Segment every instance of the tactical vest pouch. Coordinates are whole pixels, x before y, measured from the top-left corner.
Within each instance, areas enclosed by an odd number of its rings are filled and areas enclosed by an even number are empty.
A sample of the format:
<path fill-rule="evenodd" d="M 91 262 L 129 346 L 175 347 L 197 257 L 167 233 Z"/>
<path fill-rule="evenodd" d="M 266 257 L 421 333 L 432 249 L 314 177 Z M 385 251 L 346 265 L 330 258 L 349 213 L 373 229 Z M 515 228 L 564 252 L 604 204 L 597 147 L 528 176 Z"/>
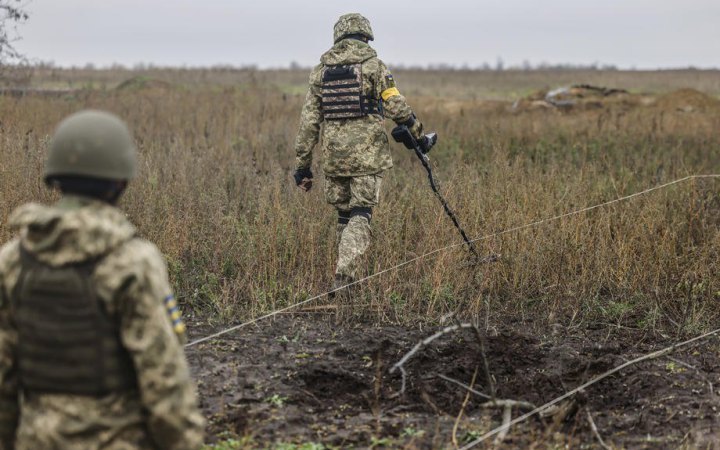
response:
<path fill-rule="evenodd" d="M 21 249 L 21 274 L 13 294 L 13 307 L 18 333 L 18 378 L 23 389 L 31 393 L 61 393 L 75 395 L 99 396 L 136 387 L 136 376 L 131 358 L 121 343 L 118 326 L 111 320 L 93 289 L 91 277 L 97 262 L 59 267 L 51 267 L 38 261 L 26 251 Z"/>
<path fill-rule="evenodd" d="M 363 95 L 362 69 L 360 64 L 349 65 L 329 66 L 324 70 L 322 80 L 322 112 L 325 120 L 353 119 L 364 117 L 370 114 L 381 114 L 378 100 Z"/>

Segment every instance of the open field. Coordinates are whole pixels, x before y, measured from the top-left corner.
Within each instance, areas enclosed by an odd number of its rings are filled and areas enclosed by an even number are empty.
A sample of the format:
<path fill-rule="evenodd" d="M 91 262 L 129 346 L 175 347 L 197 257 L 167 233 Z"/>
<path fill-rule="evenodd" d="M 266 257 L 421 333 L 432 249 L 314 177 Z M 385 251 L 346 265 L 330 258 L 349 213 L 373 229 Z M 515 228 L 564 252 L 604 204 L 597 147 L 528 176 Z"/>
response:
<path fill-rule="evenodd" d="M 487 360 L 500 397 L 540 404 L 627 359 L 718 326 L 719 321 L 720 179 L 695 179 L 624 202 L 477 242 L 480 252 L 502 254 L 499 262 L 468 268 L 465 251 L 459 246 L 365 282 L 353 302 L 362 319 L 348 319 L 340 330 L 324 313 L 303 313 L 257 324 L 218 341 L 189 349 L 214 441 L 233 438 L 217 448 L 272 448 L 272 442 L 316 442 L 340 447 L 453 448 L 452 437 L 469 440 L 499 423 L 502 411 L 482 409 L 482 399 L 466 399 L 462 389 L 431 377 L 441 373 L 469 384 L 480 361 L 472 334 L 459 333 L 432 345 L 410 367 L 410 389 L 398 397 L 399 376 L 386 370 L 418 341 L 453 320 L 476 321 L 487 336 Z M 315 168 L 317 187 L 304 196 L 292 183 L 293 144 L 307 73 L 301 71 L 165 70 L 137 72 L 42 69 L 25 83 L 37 91 L 0 96 L 1 239 L 11 236 L 4 220 L 13 208 L 28 200 L 53 201 L 39 180 L 45 149 L 54 125 L 69 112 L 88 107 L 111 110 L 130 122 L 141 151 L 141 173 L 121 203 L 144 236 L 156 242 L 167 257 L 173 281 L 194 336 L 280 308 L 328 290 L 335 258 L 334 211 L 323 202 L 321 170 Z M 720 73 L 715 71 L 633 72 L 570 71 L 554 72 L 399 72 L 395 76 L 422 120 L 441 137 L 431 156 L 442 188 L 471 237 L 479 237 L 616 198 L 689 175 L 720 173 Z M 531 421 L 512 429 L 504 444 L 510 449 L 537 439 L 539 448 L 597 446 L 585 410 L 594 414 L 601 437 L 620 448 L 709 448 L 720 436 L 716 387 L 720 381 L 720 349 L 717 338 L 674 356 L 680 363 L 665 358 L 635 366 L 587 391 L 572 414 Z M 375 241 L 362 271 L 368 275 L 460 241 L 432 194 L 419 162 L 401 146 L 393 146 L 396 167 L 385 175 L 382 201 L 373 218 Z M 571 109 L 512 109 L 513 102 L 540 90 L 580 82 L 628 89 L 628 98 Z M 475 382 L 481 392 L 490 389 L 481 372 Z"/>
<path fill-rule="evenodd" d="M 687 87 L 691 87 L 714 96 L 720 96 L 720 73 L 716 70 L 619 71 L 613 70 L 552 70 L 464 71 L 412 70 L 403 69 L 394 71 L 404 93 L 409 96 L 426 95 L 444 99 L 487 100 L 514 100 L 539 89 L 581 83 L 603 86 L 621 87 L 634 92 L 664 93 Z M 220 68 L 206 69 L 149 68 L 132 70 L 121 68 L 100 70 L 90 69 L 56 69 L 49 66 L 29 71 L 20 71 L 11 78 L 11 85 L 17 87 L 61 89 L 112 89 L 132 78 L 143 77 L 177 86 L 192 87 L 215 85 L 235 87 L 255 83 L 272 86 L 286 93 L 304 94 L 310 69 L 278 70 L 259 71 L 252 69 Z"/>

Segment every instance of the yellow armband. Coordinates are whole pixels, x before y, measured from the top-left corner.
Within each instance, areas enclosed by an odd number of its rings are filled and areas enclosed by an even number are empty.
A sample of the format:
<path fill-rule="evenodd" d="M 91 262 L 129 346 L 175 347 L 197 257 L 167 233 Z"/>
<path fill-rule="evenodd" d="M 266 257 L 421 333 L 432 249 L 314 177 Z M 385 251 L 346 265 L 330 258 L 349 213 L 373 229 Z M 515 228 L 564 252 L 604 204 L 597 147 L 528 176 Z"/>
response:
<path fill-rule="evenodd" d="M 383 101 L 387 101 L 390 97 L 396 96 L 400 94 L 399 90 L 395 87 L 391 87 L 383 91 L 381 94 Z"/>

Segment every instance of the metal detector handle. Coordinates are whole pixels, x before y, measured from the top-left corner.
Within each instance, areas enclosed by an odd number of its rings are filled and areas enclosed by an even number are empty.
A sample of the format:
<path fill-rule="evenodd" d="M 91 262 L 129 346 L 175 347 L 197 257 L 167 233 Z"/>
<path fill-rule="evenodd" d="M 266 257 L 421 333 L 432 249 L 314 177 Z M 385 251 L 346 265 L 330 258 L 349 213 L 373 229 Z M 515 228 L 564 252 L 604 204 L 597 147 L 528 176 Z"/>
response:
<path fill-rule="evenodd" d="M 398 125 L 392 130 L 391 134 L 393 138 L 396 142 L 404 144 L 407 149 L 413 150 L 418 146 L 416 141 L 410 132 L 409 128 L 405 125 Z"/>
<path fill-rule="evenodd" d="M 395 141 L 404 144 L 407 149 L 419 151 L 423 155 L 428 153 L 437 142 L 437 133 L 431 133 L 424 135 L 421 141 L 416 140 L 406 125 L 399 125 L 393 129 L 391 133 Z"/>

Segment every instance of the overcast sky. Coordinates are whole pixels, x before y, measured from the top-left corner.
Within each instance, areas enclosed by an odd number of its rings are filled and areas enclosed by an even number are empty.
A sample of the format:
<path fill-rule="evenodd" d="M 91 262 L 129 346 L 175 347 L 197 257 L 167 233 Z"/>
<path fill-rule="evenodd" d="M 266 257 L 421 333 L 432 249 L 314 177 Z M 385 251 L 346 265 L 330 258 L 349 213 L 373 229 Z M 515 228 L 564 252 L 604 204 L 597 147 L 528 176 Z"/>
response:
<path fill-rule="evenodd" d="M 103 66 L 118 63 L 129 66 L 141 63 L 178 66 L 241 65 L 255 64 L 261 67 L 281 67 L 294 61 L 306 66 L 315 64 L 320 54 L 332 44 L 332 27 L 338 16 L 348 12 L 360 12 L 370 19 L 376 36 L 373 45 L 389 64 L 421 65 L 445 63 L 475 67 L 487 62 L 494 66 L 499 57 L 507 66 L 531 63 L 613 64 L 625 68 L 720 67 L 720 0 L 290 0 L 29 0 L 30 20 L 18 29 L 22 39 L 16 46 L 29 57 L 63 66 L 93 64 Z"/>

